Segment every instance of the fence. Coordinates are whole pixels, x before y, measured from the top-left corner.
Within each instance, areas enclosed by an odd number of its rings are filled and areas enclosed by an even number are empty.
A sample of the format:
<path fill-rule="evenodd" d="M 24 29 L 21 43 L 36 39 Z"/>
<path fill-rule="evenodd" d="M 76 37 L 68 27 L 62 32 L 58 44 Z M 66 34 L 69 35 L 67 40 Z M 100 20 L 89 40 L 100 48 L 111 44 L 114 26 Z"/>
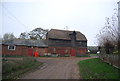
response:
<path fill-rule="evenodd" d="M 120 68 L 120 55 L 110 54 L 100 54 L 99 56 L 103 61 L 108 63 L 118 68 Z"/>

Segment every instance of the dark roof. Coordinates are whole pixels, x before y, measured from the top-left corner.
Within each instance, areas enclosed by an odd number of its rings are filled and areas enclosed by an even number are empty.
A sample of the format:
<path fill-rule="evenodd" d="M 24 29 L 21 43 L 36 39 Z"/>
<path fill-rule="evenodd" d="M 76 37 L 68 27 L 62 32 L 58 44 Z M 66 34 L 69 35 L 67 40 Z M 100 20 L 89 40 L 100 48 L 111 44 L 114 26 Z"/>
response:
<path fill-rule="evenodd" d="M 47 36 L 48 38 L 57 39 L 71 40 L 70 35 L 70 33 L 71 35 L 74 31 L 62 30 L 55 29 L 51 29 L 48 33 Z M 85 40 L 86 41 L 87 40 L 85 36 L 86 35 L 84 35 L 80 32 L 79 31 L 75 31 L 76 32 L 76 40 Z"/>
<path fill-rule="evenodd" d="M 47 46 L 44 42 L 43 40 L 33 40 L 19 39 L 16 39 L 12 40 L 2 41 L 2 44 L 7 45 L 19 45 L 32 46 L 43 47 L 47 47 Z"/>

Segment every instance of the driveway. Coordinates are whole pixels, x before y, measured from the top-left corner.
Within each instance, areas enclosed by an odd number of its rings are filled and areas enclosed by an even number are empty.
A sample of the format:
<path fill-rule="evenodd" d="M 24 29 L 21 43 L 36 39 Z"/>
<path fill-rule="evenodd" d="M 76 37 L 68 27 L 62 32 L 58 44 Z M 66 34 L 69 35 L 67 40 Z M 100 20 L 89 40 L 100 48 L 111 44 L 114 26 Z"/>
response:
<path fill-rule="evenodd" d="M 80 79 L 79 72 L 79 68 L 77 64 L 80 60 L 83 60 L 92 58 L 94 57 L 85 57 L 81 58 L 77 57 L 63 57 L 53 58 L 49 57 L 51 58 L 45 57 L 47 58 L 43 57 L 41 58 L 37 58 L 38 61 L 45 63 L 46 64 L 44 64 L 40 67 L 39 68 L 39 69 L 33 72 L 29 73 L 28 73 L 21 78 L 22 79 Z"/>

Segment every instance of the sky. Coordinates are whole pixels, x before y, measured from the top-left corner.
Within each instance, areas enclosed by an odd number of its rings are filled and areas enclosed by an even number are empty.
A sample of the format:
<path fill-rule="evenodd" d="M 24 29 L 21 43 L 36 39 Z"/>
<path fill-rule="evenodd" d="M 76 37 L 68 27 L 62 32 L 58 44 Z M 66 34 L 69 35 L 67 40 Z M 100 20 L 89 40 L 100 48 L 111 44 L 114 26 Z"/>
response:
<path fill-rule="evenodd" d="M 8 33 L 12 33 L 17 37 L 19 37 L 20 33 L 24 32 L 28 32 L 36 28 L 40 27 L 44 29 L 57 29 L 66 30 L 79 31 L 85 35 L 88 41 L 88 46 L 95 46 L 97 45 L 96 42 L 97 41 L 96 36 L 105 24 L 105 19 L 106 17 L 110 17 L 114 14 L 115 10 L 114 9 L 118 7 L 117 2 L 120 0 L 1 0 L 0 5 L 0 17 L 3 19 L 0 19 L 1 25 L 0 36 L 3 36 L 3 34 Z"/>

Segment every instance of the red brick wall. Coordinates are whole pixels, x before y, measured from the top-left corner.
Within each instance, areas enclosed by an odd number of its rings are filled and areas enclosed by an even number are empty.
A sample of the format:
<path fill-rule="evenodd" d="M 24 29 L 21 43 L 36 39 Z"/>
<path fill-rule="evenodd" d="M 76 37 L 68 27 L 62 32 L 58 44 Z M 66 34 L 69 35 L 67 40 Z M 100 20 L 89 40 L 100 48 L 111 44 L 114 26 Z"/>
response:
<path fill-rule="evenodd" d="M 38 51 L 39 55 L 42 56 L 45 54 L 43 53 L 47 53 L 47 48 L 43 48 L 33 47 L 33 48 L 25 46 L 16 46 L 16 49 L 14 50 L 8 50 L 8 45 L 2 45 L 2 54 L 5 55 L 15 55 L 28 56 L 34 56 L 34 52 L 37 51 Z M 29 50 L 33 50 L 31 51 L 30 51 L 32 55 L 29 55 Z"/>
<path fill-rule="evenodd" d="M 49 47 L 48 49 L 48 53 L 55 53 L 64 55 L 65 54 L 70 54 L 70 52 L 71 48 L 69 47 Z"/>
<path fill-rule="evenodd" d="M 16 49 L 14 50 L 8 50 L 8 45 L 2 45 L 2 54 L 5 55 L 3 54 L 8 55 L 27 55 L 28 51 L 27 52 L 27 47 L 25 46 L 16 46 Z"/>
<path fill-rule="evenodd" d="M 71 54 L 71 49 L 73 48 L 69 47 L 54 47 L 44 48 L 40 48 L 36 47 L 30 48 L 26 46 L 16 46 L 16 49 L 14 50 L 8 50 L 8 45 L 2 45 L 2 54 L 7 55 L 18 55 L 27 56 L 25 55 L 29 56 L 29 49 L 32 49 L 32 55 L 30 56 L 34 56 L 34 52 L 37 51 L 38 51 L 40 57 L 41 56 L 42 56 L 46 53 L 55 53 L 63 55 L 68 54 L 72 55 Z M 76 55 L 86 56 L 87 50 L 87 48 L 76 48 L 75 51 L 76 51 Z"/>
<path fill-rule="evenodd" d="M 73 48 L 69 47 L 49 47 L 48 49 L 48 53 L 55 53 L 63 55 L 66 54 L 70 54 L 71 56 L 71 49 Z M 77 55 L 86 56 L 87 52 L 87 48 L 77 48 L 75 49 L 74 47 L 76 54 Z"/>
<path fill-rule="evenodd" d="M 37 51 L 38 51 L 39 55 L 40 56 L 44 56 L 45 53 L 47 53 L 47 48 L 40 48 L 34 47 L 34 52 Z"/>
<path fill-rule="evenodd" d="M 87 54 L 87 48 L 77 48 L 76 50 L 76 54 L 79 56 L 86 56 Z"/>

